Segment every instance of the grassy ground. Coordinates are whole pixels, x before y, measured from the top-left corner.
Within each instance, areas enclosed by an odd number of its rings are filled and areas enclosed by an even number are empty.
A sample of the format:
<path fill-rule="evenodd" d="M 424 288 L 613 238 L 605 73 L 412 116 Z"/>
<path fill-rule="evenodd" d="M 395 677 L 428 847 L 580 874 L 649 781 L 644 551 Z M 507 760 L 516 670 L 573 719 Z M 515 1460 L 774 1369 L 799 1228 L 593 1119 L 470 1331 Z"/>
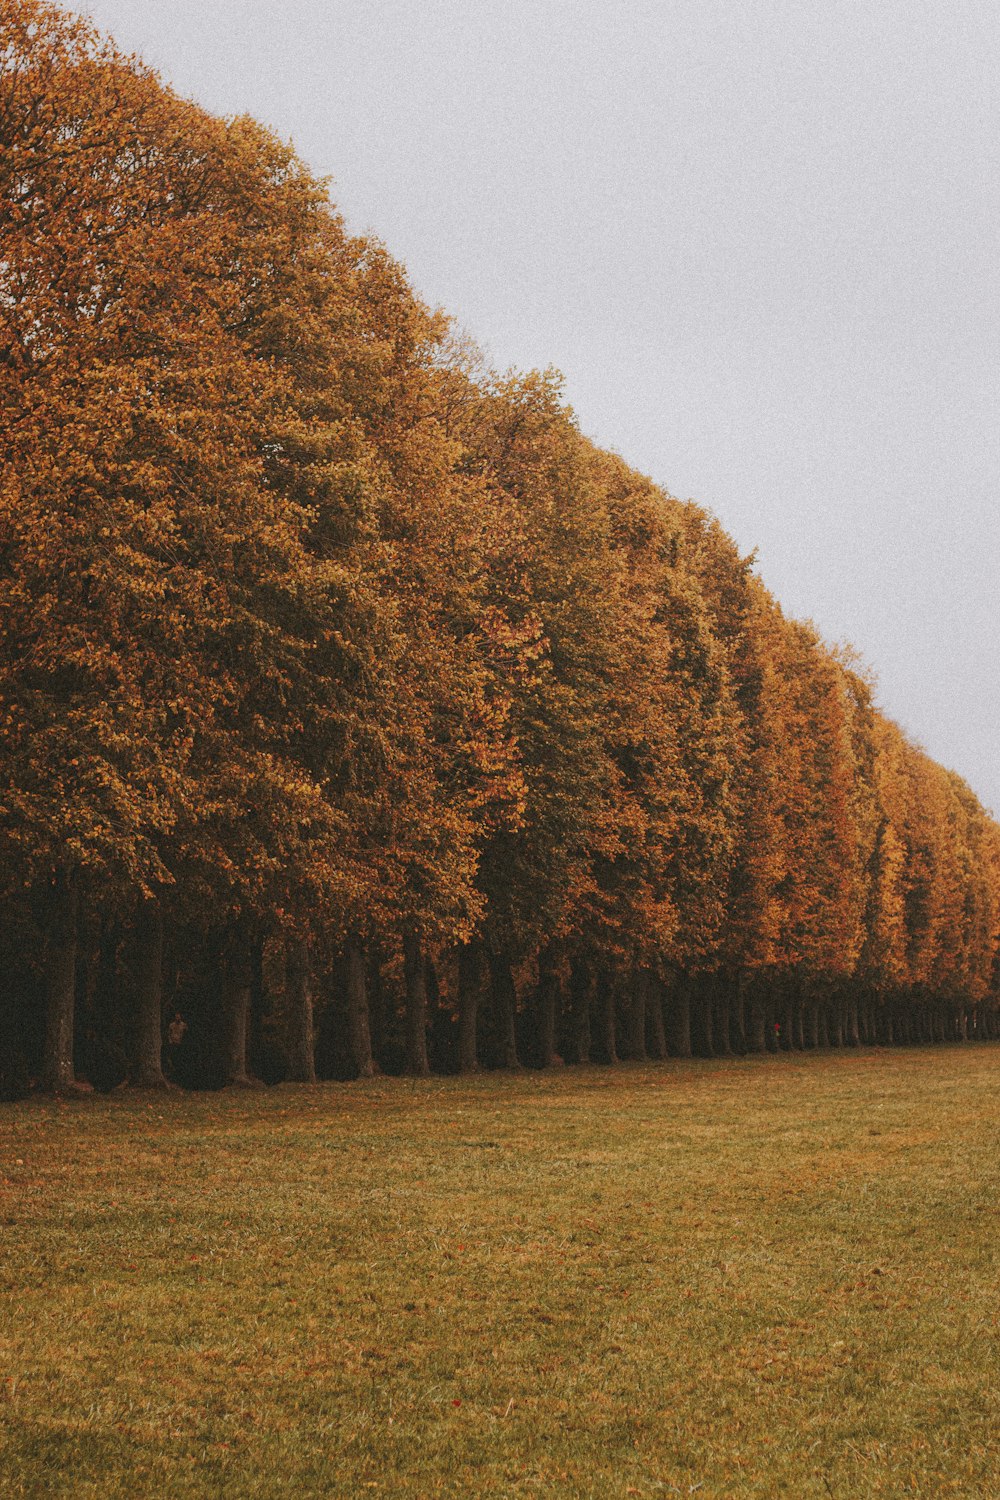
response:
<path fill-rule="evenodd" d="M 770 1058 L 421 1082 L 394 1081 L 162 1099 L 137 1096 L 0 1106 L 0 1495 L 116 1497 L 481 1496 L 973 1496 L 1000 1496 L 997 1203 L 1000 1199 L 1000 1047 Z"/>

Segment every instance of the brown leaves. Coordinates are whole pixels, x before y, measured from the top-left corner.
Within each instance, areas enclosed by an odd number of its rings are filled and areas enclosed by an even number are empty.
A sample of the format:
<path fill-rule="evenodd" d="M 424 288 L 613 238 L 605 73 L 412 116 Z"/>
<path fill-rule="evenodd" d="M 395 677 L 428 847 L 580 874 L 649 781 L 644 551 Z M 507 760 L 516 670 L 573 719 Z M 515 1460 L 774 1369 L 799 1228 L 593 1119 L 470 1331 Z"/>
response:
<path fill-rule="evenodd" d="M 582 438 L 553 370 L 500 377 L 412 293 L 403 270 L 378 243 L 349 237 L 319 183 L 287 147 L 250 119 L 222 122 L 180 99 L 83 23 L 37 0 L 7 0 L 0 14 L 0 698 L 0 840 L 21 884 L 68 858 L 124 890 L 173 884 L 197 910 L 242 908 L 453 943 L 480 929 L 492 947 L 529 966 L 553 937 L 619 965 L 779 969 L 976 1002 L 991 992 L 1000 923 L 1000 833 L 958 778 L 935 766 L 879 715 L 858 664 L 782 614 L 718 524 Z"/>

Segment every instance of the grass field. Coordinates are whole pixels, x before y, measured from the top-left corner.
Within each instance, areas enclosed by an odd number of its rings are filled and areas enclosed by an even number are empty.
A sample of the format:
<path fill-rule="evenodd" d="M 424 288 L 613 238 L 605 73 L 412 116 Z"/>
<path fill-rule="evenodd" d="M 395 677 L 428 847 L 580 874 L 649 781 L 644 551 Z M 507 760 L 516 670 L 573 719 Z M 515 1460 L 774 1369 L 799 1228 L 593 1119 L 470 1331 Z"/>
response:
<path fill-rule="evenodd" d="M 0 1107 L 0 1496 L 514 1496 L 1000 1496 L 1000 1243 L 1000 1047 L 971 1047 L 560 1071 L 556 1074 L 403 1081 L 163 1098 L 134 1095 Z"/>

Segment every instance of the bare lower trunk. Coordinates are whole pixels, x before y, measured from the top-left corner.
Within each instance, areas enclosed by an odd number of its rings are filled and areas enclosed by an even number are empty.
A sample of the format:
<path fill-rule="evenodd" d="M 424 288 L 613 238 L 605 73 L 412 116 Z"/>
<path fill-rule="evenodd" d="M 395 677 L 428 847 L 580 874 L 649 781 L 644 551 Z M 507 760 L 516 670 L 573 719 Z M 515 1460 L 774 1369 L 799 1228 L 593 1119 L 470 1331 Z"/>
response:
<path fill-rule="evenodd" d="M 422 945 L 414 933 L 408 931 L 403 938 L 404 969 L 406 1002 L 407 1071 L 413 1076 L 429 1076 L 430 1070 L 427 1048 L 427 1001 L 425 960 Z"/>
<path fill-rule="evenodd" d="M 589 1064 L 591 1055 L 591 1024 L 590 1019 L 593 976 L 589 966 L 580 959 L 573 962 L 571 974 L 573 1060 L 579 1064 Z"/>
<path fill-rule="evenodd" d="M 733 1052 L 739 1055 L 745 1055 L 748 1050 L 745 989 L 745 982 L 743 972 L 738 968 L 727 985 L 729 997 L 730 1043 Z"/>
<path fill-rule="evenodd" d="M 816 1001 L 810 998 L 805 998 L 802 1004 L 803 1030 L 803 1044 L 806 1049 L 814 1049 L 819 1045 L 818 1028 L 818 1007 Z"/>
<path fill-rule="evenodd" d="M 860 1046 L 858 1003 L 856 995 L 850 995 L 846 1003 L 845 1028 L 844 1042 L 846 1046 L 853 1048 Z"/>
<path fill-rule="evenodd" d="M 779 1039 L 781 1050 L 788 1051 L 795 1050 L 795 1026 L 797 1002 L 796 996 L 792 982 L 786 979 L 782 984 L 780 995 L 780 1014 Z"/>
<path fill-rule="evenodd" d="M 506 955 L 491 953 L 489 959 L 493 996 L 500 1047 L 500 1066 L 515 1070 L 521 1066 L 518 1054 L 516 1032 L 517 998 L 510 962 Z"/>
<path fill-rule="evenodd" d="M 710 997 L 713 1049 L 715 1056 L 732 1056 L 730 1007 L 731 1005 L 730 984 L 727 976 L 717 972 L 708 981 Z"/>
<path fill-rule="evenodd" d="M 460 948 L 458 960 L 459 1002 L 459 1032 L 458 1036 L 459 1068 L 460 1073 L 470 1073 L 478 1071 L 478 1013 L 484 978 L 484 966 L 482 949 L 477 943 L 469 943 Z"/>
<path fill-rule="evenodd" d="M 692 1037 L 692 995 L 694 982 L 688 973 L 682 971 L 677 976 L 670 990 L 667 1035 L 670 1055 L 685 1058 L 691 1057 L 693 1052 Z"/>
<path fill-rule="evenodd" d="M 287 1078 L 289 1082 L 312 1083 L 316 1081 L 315 1058 L 314 1016 L 308 942 L 303 936 L 291 936 L 288 940 L 285 959 L 285 1002 L 286 1022 Z"/>
<path fill-rule="evenodd" d="M 842 1047 L 844 1043 L 844 1036 L 845 1006 L 843 998 L 838 995 L 830 1002 L 828 1017 L 828 1042 L 831 1047 Z"/>
<path fill-rule="evenodd" d="M 705 974 L 691 976 L 689 994 L 690 1020 L 692 1047 L 694 1055 L 705 1058 L 711 1058 L 715 1056 L 713 1036 L 713 998 L 710 978 Z"/>
<path fill-rule="evenodd" d="M 383 1060 L 388 1039 L 389 1027 L 385 986 L 382 979 L 382 955 L 377 944 L 373 943 L 369 948 L 367 964 L 366 983 L 369 1002 L 369 1017 L 373 1051 L 373 1055 L 376 1061 Z"/>
<path fill-rule="evenodd" d="M 628 991 L 627 1048 L 627 1056 L 633 1060 L 642 1061 L 646 1059 L 646 1013 L 650 995 L 651 977 L 647 970 L 638 972 L 632 976 Z"/>
<path fill-rule="evenodd" d="M 137 916 L 134 934 L 135 968 L 134 1044 L 130 1082 L 139 1088 L 162 1089 L 169 1087 L 162 1068 L 163 928 L 162 911 L 157 900 L 143 901 Z"/>
<path fill-rule="evenodd" d="M 618 1063 L 616 1028 L 616 1012 L 617 982 L 615 978 L 604 971 L 597 981 L 599 1023 L 603 1060 L 607 1065 L 614 1066 Z"/>
<path fill-rule="evenodd" d="M 253 976 L 250 948 L 242 931 L 237 931 L 232 938 L 225 965 L 222 990 L 221 1025 L 222 1058 L 224 1083 L 228 1086 L 251 1087 L 255 1081 L 250 1074 L 248 1058 L 248 1034 Z"/>
<path fill-rule="evenodd" d="M 767 1014 L 763 996 L 757 981 L 752 981 L 747 999 L 747 1045 L 750 1052 L 763 1053 L 767 1048 Z"/>
<path fill-rule="evenodd" d="M 818 1021 L 817 1036 L 817 1045 L 822 1048 L 827 1048 L 831 1045 L 830 1040 L 830 1005 L 826 1002 L 819 1004 L 817 1016 Z"/>
<path fill-rule="evenodd" d="M 46 974 L 46 1015 L 43 1082 L 47 1091 L 59 1093 L 75 1087 L 74 1061 L 74 1017 L 76 970 L 78 901 L 75 883 L 71 875 L 61 870 L 55 877 L 50 890 L 47 937 Z"/>
<path fill-rule="evenodd" d="M 372 1078 L 375 1072 L 371 1039 L 367 985 L 366 955 L 362 944 L 356 939 L 349 939 L 346 945 L 344 957 L 345 997 L 348 1034 L 353 1062 L 358 1078 Z"/>
<path fill-rule="evenodd" d="M 804 1010 L 805 1009 L 800 986 L 796 983 L 793 993 L 792 1020 L 793 1044 L 796 1050 L 805 1050 Z"/>
<path fill-rule="evenodd" d="M 649 1055 L 656 1060 L 664 1060 L 667 1056 L 667 1042 L 664 1021 L 664 987 L 659 978 L 651 975 L 647 1004 L 648 1044 Z"/>
<path fill-rule="evenodd" d="M 544 954 L 540 963 L 539 983 L 536 999 L 537 1012 L 538 1054 L 540 1066 L 544 1068 L 550 1067 L 559 1060 L 557 1056 L 557 1023 L 560 993 L 559 975 L 551 954 Z"/>

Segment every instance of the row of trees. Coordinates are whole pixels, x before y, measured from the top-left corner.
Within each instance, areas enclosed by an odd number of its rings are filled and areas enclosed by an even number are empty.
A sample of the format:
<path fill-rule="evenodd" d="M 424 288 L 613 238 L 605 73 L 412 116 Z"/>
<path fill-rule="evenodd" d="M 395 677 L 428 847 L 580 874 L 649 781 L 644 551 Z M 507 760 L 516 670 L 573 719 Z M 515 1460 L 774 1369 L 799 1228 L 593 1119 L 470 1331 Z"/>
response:
<path fill-rule="evenodd" d="M 1000 832 L 959 777 L 934 764 L 876 709 L 865 673 L 782 612 L 718 524 L 583 438 L 551 372 L 498 377 L 419 300 L 379 243 L 348 236 L 326 193 L 289 149 L 247 118 L 223 123 L 181 99 L 83 23 L 38 0 L 1 0 L 0 54 L 0 1087 L 73 1088 L 79 1069 L 100 1082 L 164 1083 L 164 1035 L 174 1075 L 193 1084 L 284 1077 L 408 1071 L 791 1046 L 993 1035 L 998 988 Z"/>

